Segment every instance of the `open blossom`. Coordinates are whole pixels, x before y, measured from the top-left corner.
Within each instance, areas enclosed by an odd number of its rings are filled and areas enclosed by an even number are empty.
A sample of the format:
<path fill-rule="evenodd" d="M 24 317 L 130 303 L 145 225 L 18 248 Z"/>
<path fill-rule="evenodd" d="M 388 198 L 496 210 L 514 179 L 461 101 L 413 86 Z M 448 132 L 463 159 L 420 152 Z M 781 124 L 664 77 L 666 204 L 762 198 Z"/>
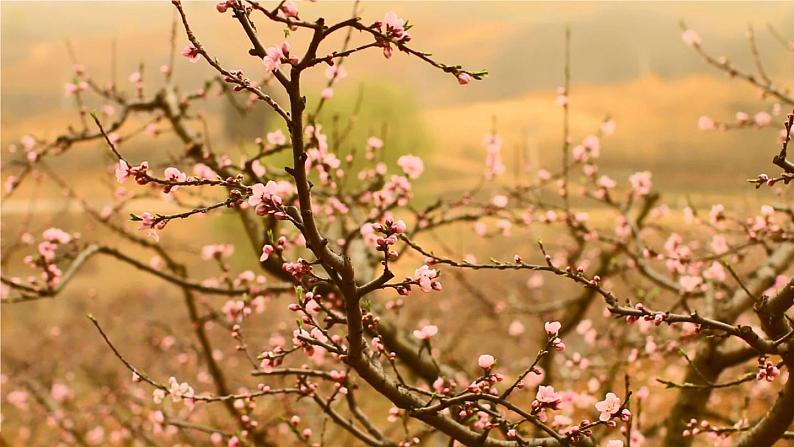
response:
<path fill-rule="evenodd" d="M 279 186 L 275 181 L 271 180 L 264 184 L 258 183 L 253 185 L 251 195 L 248 199 L 248 204 L 251 206 L 256 207 L 257 214 L 262 215 L 267 214 L 268 212 L 280 207 L 282 203 L 282 199 L 279 194 L 281 188 Z"/>
<path fill-rule="evenodd" d="M 536 396 L 536 400 L 542 403 L 554 403 L 560 400 L 560 396 L 557 394 L 552 386 L 548 386 L 540 385 L 537 392 Z"/>
<path fill-rule="evenodd" d="M 438 276 L 438 271 L 430 268 L 426 265 L 423 265 L 415 271 L 414 281 L 416 281 L 423 292 L 429 292 L 435 290 L 441 290 L 441 283 L 435 280 Z"/>
<path fill-rule="evenodd" d="M 158 405 L 162 403 L 166 395 L 166 394 L 165 390 L 158 388 L 154 390 L 152 394 L 153 402 Z"/>
<path fill-rule="evenodd" d="M 434 336 L 438 333 L 438 327 L 434 325 L 427 325 L 418 330 L 414 330 L 413 333 L 414 337 L 423 340 L 428 340 Z"/>
<path fill-rule="evenodd" d="M 393 11 L 390 11 L 385 14 L 384 19 L 376 22 L 374 26 L 383 32 L 389 40 L 399 43 L 410 41 L 411 37 L 406 30 L 406 24 L 405 20 L 401 18 Z M 387 40 L 380 43 L 383 49 L 384 57 L 388 59 L 392 56 L 393 52 L 390 42 Z"/>
<path fill-rule="evenodd" d="M 405 173 L 409 178 L 414 179 L 418 178 L 422 173 L 424 169 L 424 165 L 422 159 L 416 156 L 412 155 L 403 155 L 398 159 L 397 164 L 402 168 Z"/>
<path fill-rule="evenodd" d="M 130 168 L 128 164 L 123 160 L 119 160 L 115 168 L 115 174 L 116 178 L 119 183 L 123 183 L 130 174 Z"/>
<path fill-rule="evenodd" d="M 372 149 L 378 149 L 382 148 L 384 144 L 382 140 L 379 138 L 373 136 L 368 138 L 367 142 L 367 146 Z"/>
<path fill-rule="evenodd" d="M 629 181 L 636 194 L 640 196 L 644 196 L 649 194 L 651 190 L 652 186 L 651 178 L 652 174 L 648 171 L 643 171 L 632 174 L 629 178 Z"/>
<path fill-rule="evenodd" d="M 289 54 L 290 50 L 287 42 L 283 42 L 280 46 L 269 47 L 265 49 L 265 56 L 263 59 L 263 63 L 269 72 L 275 71 L 279 69 L 284 59 L 290 59 Z"/>
<path fill-rule="evenodd" d="M 710 247 L 714 253 L 719 254 L 727 252 L 729 248 L 727 241 L 725 237 L 721 235 L 715 235 L 712 239 L 711 244 L 710 242 Z"/>
<path fill-rule="evenodd" d="M 605 399 L 596 403 L 595 406 L 596 410 L 600 412 L 599 420 L 605 422 L 611 419 L 612 415 L 613 415 L 619 411 L 621 407 L 621 400 L 615 393 L 610 392 L 606 394 Z"/>
<path fill-rule="evenodd" d="M 144 161 L 139 165 L 135 167 L 130 167 L 127 162 L 123 160 L 119 160 L 115 168 L 115 174 L 116 178 L 119 183 L 123 183 L 129 176 L 133 176 L 137 178 L 139 175 L 143 176 L 147 171 L 149 166 L 148 162 Z M 143 185 L 147 180 L 139 180 Z"/>
<path fill-rule="evenodd" d="M 483 354 L 479 356 L 478 360 L 478 364 L 480 368 L 488 370 L 489 369 L 493 366 L 495 362 L 495 358 L 491 355 L 487 354 Z"/>
<path fill-rule="evenodd" d="M 154 230 L 161 229 L 164 225 L 164 223 L 159 224 L 156 222 L 156 218 L 154 214 L 147 212 L 141 213 L 141 221 L 139 229 L 147 231 L 147 235 L 156 241 L 159 241 L 159 234 Z"/>
<path fill-rule="evenodd" d="M 686 29 L 682 34 L 682 39 L 687 45 L 694 46 L 699 45 L 702 43 L 701 39 L 699 35 L 696 31 L 690 29 Z"/>
<path fill-rule="evenodd" d="M 198 60 L 200 55 L 198 50 L 191 42 L 181 52 L 182 56 L 186 57 L 192 63 L 196 63 Z"/>
<path fill-rule="evenodd" d="M 166 180 L 174 182 L 184 182 L 188 179 L 185 173 L 174 167 L 169 167 L 165 169 L 164 174 Z M 166 188 L 166 192 L 175 191 L 179 188 L 179 185 L 168 185 Z"/>
<path fill-rule="evenodd" d="M 188 399 L 192 398 L 194 394 L 193 388 L 186 382 L 180 383 L 173 377 L 169 377 L 169 392 L 173 401 L 178 402 L 182 400 L 183 398 Z"/>
<path fill-rule="evenodd" d="M 49 228 L 42 233 L 42 237 L 46 240 L 50 242 L 56 243 L 65 244 L 71 241 L 72 237 L 66 232 L 60 229 L 56 228 Z"/>

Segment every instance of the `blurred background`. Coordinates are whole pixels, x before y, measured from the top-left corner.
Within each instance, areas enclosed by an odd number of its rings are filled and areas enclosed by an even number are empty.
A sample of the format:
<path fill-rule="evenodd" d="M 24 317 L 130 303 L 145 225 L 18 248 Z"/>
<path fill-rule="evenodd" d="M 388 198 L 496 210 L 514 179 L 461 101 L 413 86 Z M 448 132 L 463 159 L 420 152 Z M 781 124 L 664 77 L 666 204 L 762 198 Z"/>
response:
<path fill-rule="evenodd" d="M 654 167 L 656 183 L 667 191 L 718 196 L 722 194 L 757 195 L 735 180 L 766 170 L 771 147 L 759 147 L 760 136 L 751 131 L 722 134 L 699 132 L 695 124 L 700 114 L 730 122 L 737 110 L 752 114 L 769 108 L 753 89 L 740 82 L 730 82 L 720 73 L 703 63 L 680 39 L 680 20 L 699 32 L 709 53 L 727 56 L 738 66 L 753 70 L 746 32 L 753 25 L 767 72 L 782 85 L 792 85 L 794 61 L 767 29 L 768 25 L 783 33 L 794 29 L 794 8 L 784 3 L 574 3 L 554 4 L 522 2 L 405 2 L 363 2 L 360 15 L 371 21 L 392 9 L 413 24 L 414 46 L 432 53 L 438 60 L 490 71 L 487 79 L 462 88 L 429 67 L 400 54 L 385 62 L 377 49 L 346 62 L 349 76 L 340 82 L 331 106 L 349 117 L 359 95 L 365 97 L 356 128 L 360 134 L 380 134 L 388 121 L 387 141 L 395 152 L 409 151 L 427 158 L 431 168 L 428 182 L 463 178 L 456 174 L 480 171 L 483 159 L 482 137 L 494 126 L 505 140 L 507 157 L 519 150 L 529 153 L 528 160 L 542 163 L 557 154 L 561 131 L 561 113 L 554 106 L 555 90 L 562 83 L 564 28 L 572 29 L 572 118 L 574 139 L 590 134 L 606 115 L 617 121 L 617 134 L 606 143 L 603 166 L 616 169 L 615 175 Z M 127 77 L 143 63 L 146 82 L 160 82 L 159 66 L 168 61 L 172 8 L 168 2 L 2 2 L 2 141 L 4 146 L 29 132 L 49 136 L 77 120 L 72 99 L 64 96 L 63 85 L 72 78 L 68 46 L 92 76 L 103 83 L 112 80 L 131 90 Z M 252 74 L 260 70 L 246 53 L 245 38 L 230 17 L 220 15 L 207 2 L 189 2 L 186 8 L 202 43 L 228 67 L 239 67 Z M 212 74 L 204 64 L 192 65 L 178 57 L 174 75 L 188 91 Z M 211 134 L 219 143 L 254 138 L 239 131 L 229 117 L 211 120 Z M 348 17 L 352 3 L 334 1 L 303 6 L 305 16 Z M 260 29 L 264 43 L 281 41 L 280 30 Z M 207 112 L 222 117 L 224 103 L 218 101 Z M 718 168 L 723 175 L 702 177 L 703 168 Z M 176 44 L 179 50 L 187 42 L 180 31 Z M 777 129 L 765 129 L 771 146 Z M 317 76 L 316 98 L 323 77 Z M 302 40 L 297 36 L 289 39 L 296 46 Z"/>
<path fill-rule="evenodd" d="M 681 39 L 681 20 L 702 35 L 704 49 L 715 56 L 724 55 L 748 72 L 754 69 L 746 31 L 752 25 L 767 73 L 781 85 L 794 85 L 794 57 L 769 33 L 768 26 L 794 39 L 794 8 L 791 3 L 639 3 L 421 2 L 363 2 L 359 13 L 370 23 L 392 9 L 412 23 L 413 47 L 432 53 L 438 61 L 489 71 L 487 79 L 461 88 L 452 78 L 400 53 L 387 62 L 377 48 L 344 63 L 349 76 L 339 82 L 322 120 L 329 129 L 332 121 L 355 124 L 347 144 L 363 147 L 368 136 L 377 135 L 386 140 L 387 161 L 407 152 L 422 156 L 427 170 L 414 186 L 420 200 L 468 189 L 481 178 L 485 156 L 482 138 L 494 129 L 503 137 L 508 182 L 534 175 L 540 167 L 557 162 L 562 134 L 562 111 L 553 104 L 563 79 L 565 28 L 572 30 L 571 126 L 575 143 L 595 132 L 606 117 L 616 121 L 616 133 L 603 141 L 601 171 L 622 182 L 634 171 L 652 170 L 654 185 L 674 207 L 689 203 L 706 208 L 717 202 L 754 209 L 773 198 L 768 187 L 757 191 L 743 180 L 771 170 L 770 160 L 777 148 L 778 128 L 707 133 L 696 128 L 701 114 L 730 123 L 738 110 L 753 115 L 773 106 L 745 83 L 730 80 L 704 62 Z M 7 147 L 27 134 L 50 138 L 79 123 L 73 97 L 64 96 L 64 85 L 73 79 L 72 65 L 79 62 L 101 86 L 113 81 L 132 95 L 129 75 L 143 67 L 144 94 L 163 85 L 159 67 L 169 61 L 173 7 L 167 2 L 2 2 L 2 132 L 3 182 L 14 173 Z M 179 292 L 168 285 L 109 260 L 95 260 L 56 300 L 2 308 L 3 368 L 67 381 L 76 388 L 108 383 L 111 376 L 125 376 L 82 315 L 93 311 L 122 346 L 146 345 L 153 351 L 179 350 L 163 341 L 174 334 L 188 334 L 185 315 L 163 322 Z M 3 275 L 27 275 L 25 267 L 10 262 L 21 233 L 38 234 L 50 225 L 84 233 L 85 238 L 113 237 L 83 217 L 81 209 L 50 182 L 28 182 L 2 205 Z M 212 2 L 186 2 L 185 8 L 200 41 L 227 68 L 239 67 L 254 79 L 262 75 L 262 66 L 247 55 L 248 43 L 231 15 L 218 15 Z M 48 162 L 96 210 L 112 201 L 112 160 L 102 143 L 92 141 Z M 196 259 L 202 244 L 235 243 L 239 247 L 231 260 L 237 272 L 256 265 L 232 216 L 172 223 L 163 241 Z M 279 123 L 262 113 L 242 118 L 224 99 L 206 103 L 207 132 L 217 152 L 239 153 Z M 159 170 L 180 147 L 167 135 L 156 140 L 132 141 L 123 149 L 132 160 L 150 160 Z M 185 92 L 197 89 L 213 74 L 203 62 L 191 64 L 177 54 L 173 75 Z M 352 2 L 300 3 L 303 18 L 322 16 L 342 20 L 351 14 Z M 134 361 L 156 373 L 169 374 L 169 369 L 141 351 L 132 354 Z M 309 102 L 316 102 L 326 80 L 321 70 L 307 81 Z M 494 284 L 495 292 L 522 293 L 526 278 L 515 275 L 517 281 Z M 268 29 L 262 21 L 261 40 L 270 46 L 284 39 L 280 29 Z M 150 211 L 162 201 L 138 201 L 130 212 Z M 180 26 L 175 38 L 177 53 L 187 43 Z M 218 266 L 193 261 L 193 271 L 205 272 Z M 301 48 L 306 39 L 298 35 L 288 37 L 293 48 Z M 450 244 L 459 247 L 468 236 L 455 233 Z M 106 376 L 96 376 L 97 364 L 111 365 Z M 488 244 L 478 242 L 464 249 L 476 252 Z M 90 102 L 88 108 L 100 110 L 102 102 Z M 341 42 L 332 42 L 327 51 L 338 48 Z M 531 248 L 535 239 L 519 242 Z M 42 352 L 50 361 L 37 362 Z M 248 334 L 256 340 L 258 327 Z"/>

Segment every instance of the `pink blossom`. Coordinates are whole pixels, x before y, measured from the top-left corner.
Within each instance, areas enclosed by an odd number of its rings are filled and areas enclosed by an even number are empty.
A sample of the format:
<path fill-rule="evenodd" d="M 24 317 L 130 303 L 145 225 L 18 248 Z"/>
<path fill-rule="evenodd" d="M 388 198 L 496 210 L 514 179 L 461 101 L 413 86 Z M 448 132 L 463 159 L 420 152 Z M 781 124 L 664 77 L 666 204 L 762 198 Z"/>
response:
<path fill-rule="evenodd" d="M 694 292 L 701 285 L 702 281 L 701 277 L 697 276 L 689 275 L 684 275 L 679 278 L 679 283 L 683 292 Z"/>
<path fill-rule="evenodd" d="M 555 99 L 555 104 L 559 107 L 563 107 L 567 105 L 568 105 L 569 99 L 568 101 L 568 96 L 564 94 L 559 94 Z"/>
<path fill-rule="evenodd" d="M 298 17 L 298 9 L 296 3 L 290 0 L 286 0 L 281 6 L 280 9 L 284 16 L 289 18 L 290 17 Z"/>
<path fill-rule="evenodd" d="M 251 169 L 257 177 L 263 177 L 266 173 L 267 172 L 265 166 L 261 164 L 261 162 L 257 159 L 256 159 L 251 162 Z"/>
<path fill-rule="evenodd" d="M 560 396 L 557 394 L 552 386 L 548 386 L 540 385 L 536 394 L 536 400 L 542 403 L 554 403 L 560 400 Z"/>
<path fill-rule="evenodd" d="M 156 137 L 157 136 L 159 131 L 156 123 L 150 123 L 145 126 L 144 131 L 146 134 L 152 137 Z"/>
<path fill-rule="evenodd" d="M 71 389 L 67 386 L 63 384 L 58 383 L 54 383 L 51 388 L 50 394 L 55 401 L 59 402 L 63 402 L 73 396 Z"/>
<path fill-rule="evenodd" d="M 178 402 L 184 399 L 188 399 L 192 398 L 194 394 L 194 390 L 189 384 L 185 382 L 180 383 L 173 377 L 169 377 L 169 389 L 168 391 L 171 397 L 174 402 Z"/>
<path fill-rule="evenodd" d="M 269 244 L 265 244 L 262 249 L 262 253 L 259 260 L 262 262 L 266 261 L 273 252 L 274 252 L 275 248 L 271 245 Z"/>
<path fill-rule="evenodd" d="M 208 166 L 202 163 L 196 163 L 193 168 L 193 172 L 195 176 L 200 178 L 207 179 L 214 179 L 219 176 Z"/>
<path fill-rule="evenodd" d="M 481 354 L 478 359 L 478 363 L 479 367 L 483 369 L 488 370 L 493 366 L 495 362 L 495 358 L 491 355 L 487 354 Z"/>
<path fill-rule="evenodd" d="M 715 128 L 715 123 L 713 119 L 707 116 L 701 116 L 698 120 L 698 128 L 701 130 L 711 130 Z"/>
<path fill-rule="evenodd" d="M 325 76 L 330 80 L 338 81 L 343 79 L 347 77 L 347 71 L 345 67 L 337 65 L 332 65 L 327 68 L 325 72 Z"/>
<path fill-rule="evenodd" d="M 471 75 L 467 73 L 463 72 L 461 72 L 456 75 L 459 84 L 462 85 L 468 85 L 473 79 Z"/>
<path fill-rule="evenodd" d="M 201 257 L 205 260 L 209 260 L 215 258 L 227 257 L 231 256 L 234 252 L 234 246 L 229 244 L 210 244 L 202 247 L 201 252 Z"/>
<path fill-rule="evenodd" d="M 407 224 L 402 220 L 397 220 L 391 225 L 391 229 L 392 229 L 394 233 L 405 233 L 407 230 Z"/>
<path fill-rule="evenodd" d="M 508 197 L 504 195 L 497 195 L 491 198 L 491 204 L 498 208 L 504 208 L 507 206 L 508 202 Z"/>
<path fill-rule="evenodd" d="M 289 52 L 289 47 L 286 41 L 280 46 L 269 47 L 265 49 L 266 56 L 263 58 L 263 62 L 268 72 L 276 71 L 280 68 L 283 59 L 288 58 Z"/>
<path fill-rule="evenodd" d="M 611 189 L 615 187 L 617 185 L 616 181 L 605 175 L 602 175 L 597 181 L 598 186 L 599 186 L 605 189 Z"/>
<path fill-rule="evenodd" d="M 605 136 L 609 136 L 615 133 L 616 124 L 614 120 L 609 119 L 603 122 L 600 127 L 601 133 Z"/>
<path fill-rule="evenodd" d="M 382 148 L 384 144 L 383 141 L 379 138 L 372 136 L 374 137 L 369 137 L 367 141 L 367 145 L 369 148 L 376 149 Z"/>
<path fill-rule="evenodd" d="M 771 115 L 765 111 L 761 111 L 754 115 L 754 123 L 760 127 L 767 126 L 771 123 L 772 119 Z"/>
<path fill-rule="evenodd" d="M 164 172 L 165 180 L 173 182 L 184 182 L 188 179 L 185 173 L 174 167 L 167 167 Z M 166 188 L 166 192 L 172 191 L 176 191 L 179 186 L 177 185 L 170 185 Z"/>
<path fill-rule="evenodd" d="M 705 270 L 703 272 L 703 278 L 714 280 L 720 282 L 724 282 L 726 279 L 726 275 L 725 271 L 721 263 L 715 261 Z"/>
<path fill-rule="evenodd" d="M 115 174 L 116 178 L 119 183 L 123 183 L 127 179 L 130 174 L 130 168 L 128 164 L 123 160 L 119 160 L 116 166 L 115 170 Z"/>
<path fill-rule="evenodd" d="M 756 375 L 756 379 L 760 381 L 764 380 L 768 382 L 772 382 L 780 375 L 780 371 L 778 367 L 771 361 L 766 358 L 768 357 L 762 356 L 759 360 L 759 369 Z"/>
<path fill-rule="evenodd" d="M 328 100 L 332 98 L 334 94 L 334 92 L 333 88 L 329 87 L 325 88 L 321 91 L 321 97 L 326 100 Z"/>
<path fill-rule="evenodd" d="M 697 32 L 690 29 L 686 29 L 682 34 L 682 39 L 687 45 L 692 46 L 697 46 L 701 44 L 701 39 Z"/>
<path fill-rule="evenodd" d="M 257 206 L 263 203 L 271 203 L 275 205 L 280 205 L 283 199 L 278 195 L 280 187 L 275 181 L 271 180 L 264 184 L 258 183 L 252 186 L 252 193 L 248 200 L 248 204 L 251 206 Z"/>
<path fill-rule="evenodd" d="M 515 320 L 509 325 L 508 330 L 508 334 L 512 336 L 518 336 L 522 335 L 525 331 L 525 327 L 524 326 L 520 321 L 516 320 Z"/>
<path fill-rule="evenodd" d="M 557 321 L 550 321 L 552 322 L 547 322 L 544 324 L 544 328 L 547 334 L 547 335 L 556 337 L 558 335 L 559 331 L 561 328 L 561 323 Z"/>
<path fill-rule="evenodd" d="M 651 178 L 652 174 L 648 171 L 643 171 L 632 174 L 629 178 L 629 182 L 630 182 L 635 193 L 640 196 L 644 196 L 649 194 L 651 190 L 652 186 Z"/>
<path fill-rule="evenodd" d="M 38 253 L 47 261 L 51 261 L 55 259 L 55 253 L 57 249 L 57 245 L 55 243 L 48 241 L 43 241 L 37 245 L 37 249 Z"/>
<path fill-rule="evenodd" d="M 606 394 L 605 399 L 596 403 L 595 406 L 596 410 L 600 412 L 599 420 L 605 422 L 611 419 L 612 415 L 616 413 L 620 410 L 621 404 L 621 400 L 615 393 L 610 392 Z"/>
<path fill-rule="evenodd" d="M 537 289 L 543 286 L 545 281 L 543 275 L 539 273 L 534 273 L 527 281 L 527 287 L 530 289 Z"/>
<path fill-rule="evenodd" d="M 721 235 L 715 235 L 712 239 L 710 246 L 714 253 L 719 254 L 727 252 L 729 248 L 725 237 Z"/>
<path fill-rule="evenodd" d="M 156 241 L 159 241 L 159 235 L 155 230 L 156 220 L 154 215 L 148 212 L 144 212 L 141 216 L 140 230 L 146 230 L 149 237 L 150 237 Z"/>
<path fill-rule="evenodd" d="M 486 166 L 485 177 L 487 180 L 491 180 L 496 177 L 499 176 L 505 172 L 506 168 L 502 161 L 501 154 L 502 140 L 498 135 L 493 134 L 485 136 L 484 143 L 486 149 Z"/>
<path fill-rule="evenodd" d="M 45 240 L 56 243 L 65 244 L 71 241 L 72 237 L 66 232 L 60 229 L 56 228 L 49 228 L 42 233 L 42 236 Z"/>
<path fill-rule="evenodd" d="M 414 330 L 413 333 L 414 337 L 423 340 L 429 340 L 438 333 L 438 327 L 434 325 L 427 325 L 418 330 Z"/>
<path fill-rule="evenodd" d="M 28 398 L 29 400 L 29 395 L 27 391 L 21 390 L 13 390 L 6 395 L 6 400 L 17 408 L 21 410 L 27 410 L 29 407 Z"/>
<path fill-rule="evenodd" d="M 72 83 L 66 83 L 64 89 L 66 97 L 67 96 L 71 96 L 75 94 L 79 89 L 78 86 Z"/>
<path fill-rule="evenodd" d="M 599 138 L 595 135 L 588 136 L 582 141 L 582 145 L 587 149 L 590 156 L 594 158 L 598 158 L 600 154 L 601 143 Z"/>
<path fill-rule="evenodd" d="M 181 52 L 182 56 L 186 57 L 192 63 L 196 63 L 201 55 L 198 50 L 191 42 Z"/>
<path fill-rule="evenodd" d="M 403 169 L 403 171 L 409 178 L 414 179 L 418 178 L 422 173 L 424 169 L 424 165 L 422 159 L 416 156 L 412 155 L 404 155 L 398 158 L 397 164 Z"/>
<path fill-rule="evenodd" d="M 426 265 L 423 265 L 415 271 L 414 279 L 418 284 L 420 288 L 423 292 L 429 292 L 435 290 L 440 290 L 441 284 L 434 279 L 438 277 L 438 271 L 430 268 Z"/>
<path fill-rule="evenodd" d="M 276 146 L 278 146 L 286 144 L 286 137 L 280 129 L 266 134 L 266 138 L 269 144 Z"/>

